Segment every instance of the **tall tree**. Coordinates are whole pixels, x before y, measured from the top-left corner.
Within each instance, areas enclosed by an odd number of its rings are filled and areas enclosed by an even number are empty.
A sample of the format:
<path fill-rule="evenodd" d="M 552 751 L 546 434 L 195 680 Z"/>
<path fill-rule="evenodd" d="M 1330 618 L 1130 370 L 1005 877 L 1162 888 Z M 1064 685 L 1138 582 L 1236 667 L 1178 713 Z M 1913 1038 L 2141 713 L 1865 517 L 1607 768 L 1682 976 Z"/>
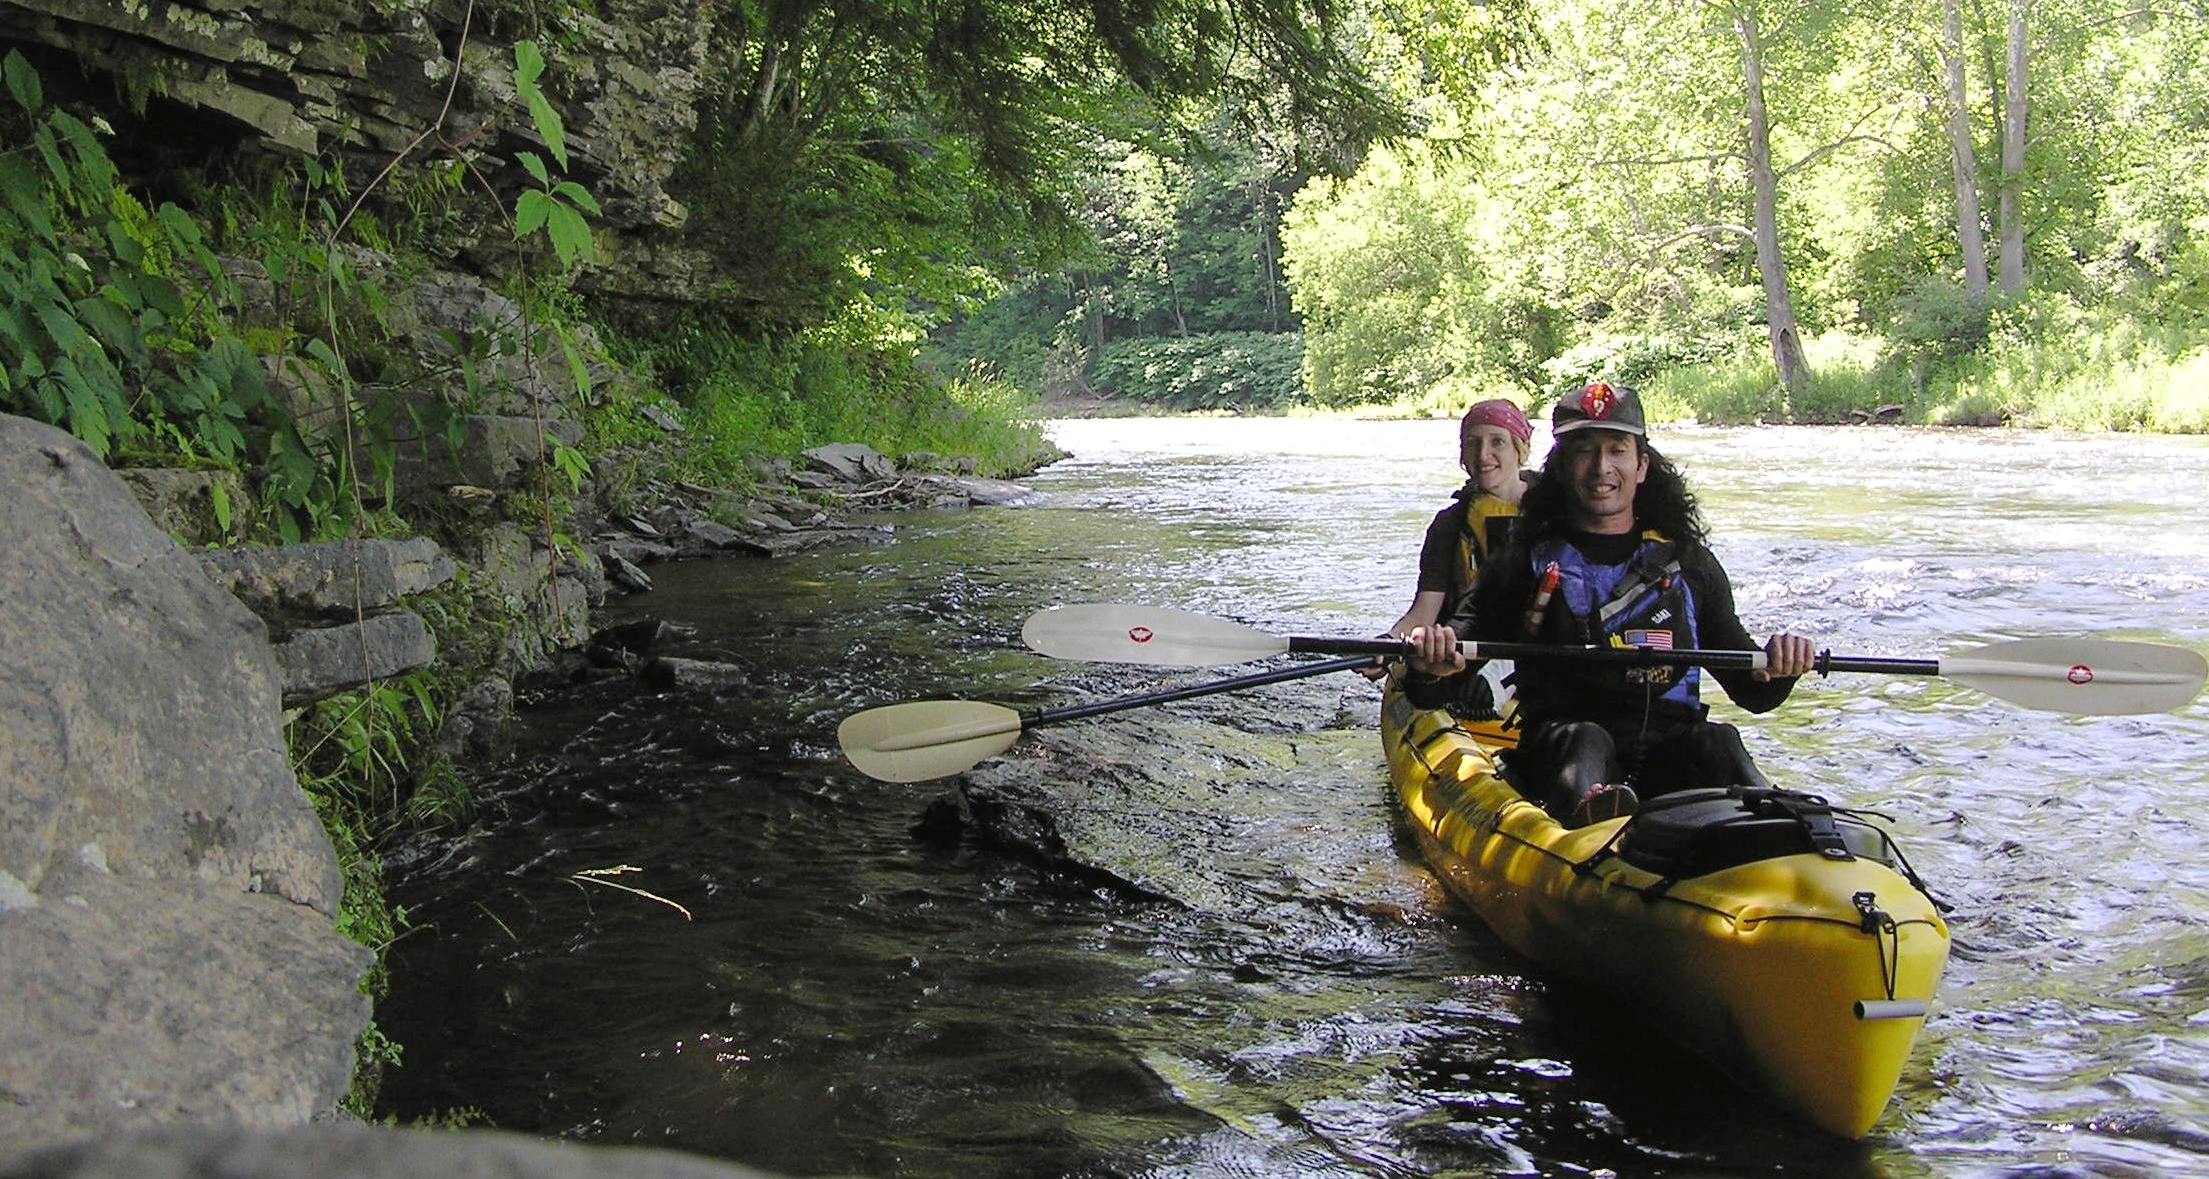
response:
<path fill-rule="evenodd" d="M 1955 197 L 1955 216 L 1958 247 L 1963 260 L 1965 291 L 1974 305 L 1983 304 L 1988 288 L 1988 274 L 1971 113 L 1966 82 L 1963 26 L 1960 0 L 1943 0 L 1943 34 L 1938 48 L 1946 83 L 1946 119 Z"/>
<path fill-rule="evenodd" d="M 1756 2 L 1750 0 L 1733 10 L 1733 27 L 1740 46 L 1744 108 L 1745 151 L 1752 191 L 1757 267 L 1765 294 L 1767 328 L 1773 361 L 1782 383 L 1790 392 L 1801 392 L 1812 375 L 1801 345 L 1778 225 L 1778 178 L 1771 161 L 1770 126 L 1764 87 L 1765 54 Z"/>
<path fill-rule="evenodd" d="M 1685 269 L 1740 257 L 1730 238 L 1748 243 L 1774 370 L 1789 391 L 1804 389 L 1812 374 L 1800 337 L 1785 229 L 1785 190 L 1844 151 L 1877 138 L 1865 126 L 1891 108 L 1891 102 L 1871 102 L 1843 115 L 1825 100 L 1824 78 L 1836 68 L 1827 42 L 1850 31 L 1847 7 L 1805 0 L 1698 0 L 1686 37 L 1676 4 L 1643 1 L 1579 7 L 1580 20 L 1552 30 L 1560 49 L 1578 53 L 1578 60 L 1560 64 L 1559 85 L 1568 120 L 1585 128 L 1557 127 L 1562 142 L 1623 206 L 1615 214 L 1597 214 L 1608 233 L 1621 234 L 1634 245 L 1634 269 L 1665 276 L 1684 297 Z M 1692 240 L 1705 243 L 1709 254 L 1672 262 L 1673 247 Z M 1775 118 L 1774 103 L 1784 103 L 1789 119 Z M 1713 86 L 1715 77 L 1731 78 L 1732 87 Z M 1775 61 L 1785 73 L 1775 84 Z M 1774 144 L 1784 134 L 1784 155 Z"/>
<path fill-rule="evenodd" d="M 2021 205 L 2028 134 L 2029 96 L 2029 24 L 2033 0 L 2010 0 L 2007 27 L 2003 117 L 2001 129 L 2000 183 L 1997 191 L 1998 281 L 2002 291 L 2012 294 L 2022 293 L 2025 284 L 2024 229 Z"/>

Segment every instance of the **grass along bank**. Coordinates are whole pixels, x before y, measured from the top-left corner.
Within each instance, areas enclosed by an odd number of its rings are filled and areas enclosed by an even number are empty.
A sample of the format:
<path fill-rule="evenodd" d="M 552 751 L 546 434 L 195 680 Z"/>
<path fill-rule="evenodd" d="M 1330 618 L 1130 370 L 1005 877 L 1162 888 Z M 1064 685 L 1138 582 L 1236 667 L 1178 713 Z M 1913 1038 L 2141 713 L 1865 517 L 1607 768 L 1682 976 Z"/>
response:
<path fill-rule="evenodd" d="M 1546 363 L 1544 388 L 1531 394 L 1519 384 L 1447 378 L 1424 390 L 1387 400 L 1340 407 L 1318 406 L 1307 400 L 1207 409 L 1197 413 L 1370 418 L 1448 418 L 1483 397 L 1505 396 L 1543 412 L 1565 390 L 1594 379 L 1618 380 L 1640 388 L 1651 420 L 1714 424 L 1831 424 L 1862 420 L 1896 408 L 1905 424 L 2209 434 L 2209 341 L 2196 333 L 2121 318 L 2076 316 L 2058 332 L 1997 314 L 1988 335 L 1972 345 L 1943 341 L 1909 342 L 1836 330 L 1804 342 L 1814 375 L 1804 390 L 1791 394 L 1780 384 L 1758 328 L 1722 345 L 1720 356 L 1680 360 L 1697 352 L 1653 336 L 1603 336 Z M 1049 416 L 1096 417 L 1187 413 L 1159 401 L 1134 398 L 1052 397 L 1040 407 Z"/>
<path fill-rule="evenodd" d="M 741 334 L 708 310 L 694 310 L 645 329 L 617 313 L 602 328 L 611 360 L 633 374 L 632 401 L 596 415 L 593 426 L 601 454 L 639 445 L 655 450 L 658 469 L 697 483 L 741 487 L 753 481 L 760 459 L 793 459 L 809 447 L 860 441 L 895 459 L 923 453 L 970 461 L 978 474 L 997 477 L 1027 473 L 1056 456 L 1037 423 L 1044 415 L 1036 395 L 1008 380 L 973 373 L 945 374 L 922 362 L 919 329 L 900 315 L 860 302 L 823 326 L 769 341 Z M 674 438 L 648 420 L 648 406 L 673 416 L 683 428 Z"/>
<path fill-rule="evenodd" d="M 2117 318 L 2082 320 L 2057 333 L 2029 330 L 2019 315 L 2006 324 L 1999 313 L 1987 340 L 1971 350 L 1895 346 L 1884 340 L 1835 332 L 1805 342 L 1814 375 L 1805 390 L 1791 395 L 1780 386 L 1768 357 L 1730 358 L 1672 368 L 1655 375 L 1644 385 L 1651 416 L 1690 418 L 1713 424 L 1761 422 L 1832 423 L 1898 405 L 1905 423 L 1936 425 L 2008 425 L 2090 431 L 2209 432 L 2209 343 L 2197 335 Z"/>

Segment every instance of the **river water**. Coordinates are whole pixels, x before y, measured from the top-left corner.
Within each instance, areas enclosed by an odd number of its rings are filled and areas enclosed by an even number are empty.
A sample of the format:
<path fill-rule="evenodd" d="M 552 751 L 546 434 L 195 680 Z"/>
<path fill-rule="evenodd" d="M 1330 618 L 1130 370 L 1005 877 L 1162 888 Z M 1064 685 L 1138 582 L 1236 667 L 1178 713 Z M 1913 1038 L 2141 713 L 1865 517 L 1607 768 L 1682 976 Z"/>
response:
<path fill-rule="evenodd" d="M 2165 716 L 2082 718 L 2027 712 L 1938 680 L 1857 676 L 1805 682 L 1780 712 L 1739 722 L 1770 778 L 1885 812 L 1932 890 L 1955 906 L 1950 971 L 1892 1106 L 1866 1142 L 1841 1144 L 1789 1122 L 1600 1004 L 1554 987 L 1448 901 L 1391 823 L 1370 684 L 1345 674 L 1042 730 L 960 782 L 887 785 L 863 778 L 837 756 L 835 723 L 858 708 L 930 697 L 1057 705 L 1204 679 L 1206 674 L 1052 663 L 1019 647 L 1021 619 L 1054 603 L 1113 601 L 1184 607 L 1287 633 L 1368 635 L 1406 605 L 1423 524 L 1456 485 L 1452 424 L 1270 420 L 1064 421 L 1051 430 L 1073 457 L 1035 476 L 1032 507 L 887 517 L 892 543 L 791 559 L 656 566 L 657 590 L 610 605 L 607 622 L 651 616 L 697 628 L 673 653 L 743 664 L 751 686 L 715 695 L 597 684 L 530 708 L 519 758 L 479 783 L 491 803 L 466 838 L 413 849 L 395 874 L 417 929 L 399 944 L 384 1024 L 407 1048 L 384 1099 L 403 1118 L 471 1106 L 502 1127 L 587 1140 L 678 1147 L 794 1174 L 995 1175 L 2168 1174 L 2209 1170 L 2209 700 Z M 1928 657 L 2033 634 L 2139 638 L 2209 649 L 2209 440 L 1889 429 L 1663 430 L 1659 440 L 1698 491 L 1752 632 L 1786 626 L 1842 653 Z M 959 790 L 1049 799 L 1054 827 L 1026 839 L 922 837 L 921 817 Z"/>

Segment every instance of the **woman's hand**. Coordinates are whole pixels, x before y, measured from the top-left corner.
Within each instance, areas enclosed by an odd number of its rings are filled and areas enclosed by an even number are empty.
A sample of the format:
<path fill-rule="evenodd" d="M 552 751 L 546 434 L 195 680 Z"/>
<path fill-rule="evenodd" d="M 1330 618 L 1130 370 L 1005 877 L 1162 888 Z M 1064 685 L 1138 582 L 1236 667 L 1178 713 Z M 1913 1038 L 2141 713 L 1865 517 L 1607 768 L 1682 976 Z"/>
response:
<path fill-rule="evenodd" d="M 1415 671 L 1440 678 L 1459 674 L 1467 668 L 1467 661 L 1460 649 L 1455 631 L 1447 625 L 1415 627 L 1408 637 L 1414 649 L 1409 662 Z"/>
<path fill-rule="evenodd" d="M 1753 674 L 1758 681 L 1797 678 L 1813 670 L 1816 656 L 1814 644 L 1810 640 L 1782 632 L 1771 637 L 1766 644 L 1767 667 Z"/>

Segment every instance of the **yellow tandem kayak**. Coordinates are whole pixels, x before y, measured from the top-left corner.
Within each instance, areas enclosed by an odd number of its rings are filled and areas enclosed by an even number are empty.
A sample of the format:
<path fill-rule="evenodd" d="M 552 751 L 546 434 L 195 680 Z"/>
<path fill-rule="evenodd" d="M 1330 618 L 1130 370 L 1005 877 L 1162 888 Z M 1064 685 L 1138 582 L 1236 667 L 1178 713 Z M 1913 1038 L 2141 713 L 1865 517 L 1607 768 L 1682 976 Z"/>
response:
<path fill-rule="evenodd" d="M 1515 950 L 1568 978 L 1614 995 L 1744 1084 L 1828 1132 L 1855 1139 L 1870 1131 L 1892 1094 L 1946 963 L 1950 937 L 1933 901 L 1911 880 L 1897 850 L 1879 829 L 1843 814 L 1804 820 L 1786 807 L 1796 796 L 1705 789 L 1648 801 L 1642 815 L 1568 830 L 1498 777 L 1491 750 L 1510 741 L 1496 726 L 1460 726 L 1446 712 L 1417 710 L 1395 690 L 1384 701 L 1382 733 L 1396 799 L 1427 860 L 1448 888 Z"/>

